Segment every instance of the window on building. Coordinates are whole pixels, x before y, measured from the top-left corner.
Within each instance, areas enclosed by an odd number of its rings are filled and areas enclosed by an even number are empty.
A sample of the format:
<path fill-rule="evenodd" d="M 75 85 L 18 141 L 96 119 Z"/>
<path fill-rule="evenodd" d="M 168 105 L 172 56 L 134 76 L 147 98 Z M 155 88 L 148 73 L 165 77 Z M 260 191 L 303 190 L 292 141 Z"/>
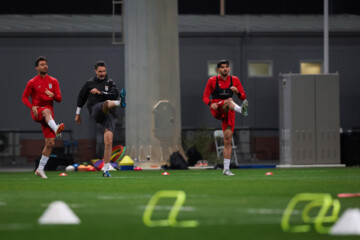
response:
<path fill-rule="evenodd" d="M 248 64 L 248 77 L 272 77 L 273 73 L 272 66 L 272 62 L 270 61 L 249 61 Z"/>
<path fill-rule="evenodd" d="M 209 77 L 218 75 L 217 71 L 216 70 L 216 66 L 219 61 L 220 60 L 215 60 L 217 61 L 208 61 L 208 75 Z M 230 68 L 230 73 L 228 74 L 231 74 L 232 70 L 232 61 L 229 60 Z"/>
<path fill-rule="evenodd" d="M 300 62 L 300 73 L 303 74 L 321 74 L 322 72 L 322 62 L 318 61 L 304 61 Z"/>

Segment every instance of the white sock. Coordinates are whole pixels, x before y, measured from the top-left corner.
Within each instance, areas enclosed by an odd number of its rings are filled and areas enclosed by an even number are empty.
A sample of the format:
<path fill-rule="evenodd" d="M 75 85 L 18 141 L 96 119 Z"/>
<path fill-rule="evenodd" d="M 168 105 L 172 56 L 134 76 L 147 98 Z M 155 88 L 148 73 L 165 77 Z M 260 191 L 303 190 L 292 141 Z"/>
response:
<path fill-rule="evenodd" d="M 234 111 L 240 113 L 242 112 L 242 110 L 241 106 L 240 106 L 236 104 L 235 103 Z"/>
<path fill-rule="evenodd" d="M 230 164 L 230 159 L 224 159 L 224 170 L 229 170 Z"/>
<path fill-rule="evenodd" d="M 118 100 L 114 101 L 116 107 L 119 107 L 121 102 L 121 100 Z"/>
<path fill-rule="evenodd" d="M 40 170 L 44 170 L 44 168 L 48 161 L 49 157 L 42 155 L 41 160 L 40 158 L 38 169 Z"/>
<path fill-rule="evenodd" d="M 52 118 L 49 122 L 48 120 L 48 124 L 51 129 L 52 129 L 55 133 L 57 129 L 57 125 L 53 119 Z"/>
<path fill-rule="evenodd" d="M 104 166 L 104 172 L 108 171 L 110 166 L 110 163 L 105 163 Z"/>

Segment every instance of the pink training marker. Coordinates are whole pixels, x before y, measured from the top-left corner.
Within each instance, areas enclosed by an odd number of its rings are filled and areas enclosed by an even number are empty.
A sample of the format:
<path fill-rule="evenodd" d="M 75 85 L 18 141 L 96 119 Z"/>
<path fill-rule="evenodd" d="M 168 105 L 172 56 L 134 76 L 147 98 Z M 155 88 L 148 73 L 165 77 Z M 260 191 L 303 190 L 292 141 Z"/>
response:
<path fill-rule="evenodd" d="M 171 175 L 167 172 L 163 172 L 162 175 Z"/>
<path fill-rule="evenodd" d="M 360 197 L 360 193 L 341 193 L 336 196 L 340 198 L 355 197 Z"/>
<path fill-rule="evenodd" d="M 271 172 L 267 172 L 267 173 L 264 174 L 266 175 L 275 175 Z"/>
<path fill-rule="evenodd" d="M 59 176 L 69 176 L 65 173 L 60 173 Z"/>

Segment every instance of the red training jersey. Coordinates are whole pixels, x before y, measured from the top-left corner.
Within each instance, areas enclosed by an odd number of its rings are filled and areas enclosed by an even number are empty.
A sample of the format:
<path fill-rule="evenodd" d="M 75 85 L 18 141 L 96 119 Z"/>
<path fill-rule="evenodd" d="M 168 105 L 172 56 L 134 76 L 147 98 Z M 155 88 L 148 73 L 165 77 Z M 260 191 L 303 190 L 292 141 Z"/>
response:
<path fill-rule="evenodd" d="M 211 94 L 214 92 L 216 85 L 216 81 L 218 76 L 218 83 L 220 88 L 222 89 L 226 89 L 230 87 L 230 75 L 228 75 L 225 81 L 222 79 L 220 75 L 217 76 L 214 76 L 208 79 L 208 81 L 203 94 L 203 102 L 207 105 L 211 105 L 209 104 L 215 102 L 219 102 L 221 99 L 210 99 Z M 238 97 L 242 101 L 246 99 L 246 95 L 244 90 L 238 77 L 232 76 L 232 84 L 237 88 L 239 92 Z"/>
<path fill-rule="evenodd" d="M 45 106 L 53 108 L 53 100 L 60 102 L 62 98 L 58 81 L 57 79 L 47 75 L 43 77 L 37 74 L 33 79 L 29 80 L 23 93 L 22 98 L 22 102 L 31 109 L 34 106 L 45 107 Z M 45 92 L 47 89 L 55 95 L 51 99 Z M 30 96 L 33 102 L 30 102 L 29 98 Z"/>

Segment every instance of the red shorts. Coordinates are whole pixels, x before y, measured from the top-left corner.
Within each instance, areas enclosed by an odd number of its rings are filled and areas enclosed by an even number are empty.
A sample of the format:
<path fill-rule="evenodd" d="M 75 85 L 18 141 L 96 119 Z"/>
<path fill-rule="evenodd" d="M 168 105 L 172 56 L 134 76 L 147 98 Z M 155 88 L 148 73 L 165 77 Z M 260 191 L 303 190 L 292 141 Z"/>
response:
<path fill-rule="evenodd" d="M 40 107 L 37 109 L 38 115 L 38 117 L 36 118 L 31 110 L 31 115 L 34 121 L 38 122 L 41 124 L 44 137 L 47 138 L 55 138 L 55 133 L 48 125 L 45 121 L 45 119 L 42 114 L 42 110 L 43 111 L 46 109 L 51 109 L 53 120 L 54 118 L 53 108 L 49 107 Z"/>
<path fill-rule="evenodd" d="M 217 110 L 210 108 L 211 112 L 212 115 L 217 119 L 222 121 L 222 128 L 224 132 L 226 128 L 231 127 L 232 132 L 234 132 L 235 122 L 235 113 L 234 111 L 229 109 L 227 112 L 225 112 L 222 106 L 223 106 L 224 100 L 220 100 L 222 101 L 217 102 L 219 106 Z"/>

